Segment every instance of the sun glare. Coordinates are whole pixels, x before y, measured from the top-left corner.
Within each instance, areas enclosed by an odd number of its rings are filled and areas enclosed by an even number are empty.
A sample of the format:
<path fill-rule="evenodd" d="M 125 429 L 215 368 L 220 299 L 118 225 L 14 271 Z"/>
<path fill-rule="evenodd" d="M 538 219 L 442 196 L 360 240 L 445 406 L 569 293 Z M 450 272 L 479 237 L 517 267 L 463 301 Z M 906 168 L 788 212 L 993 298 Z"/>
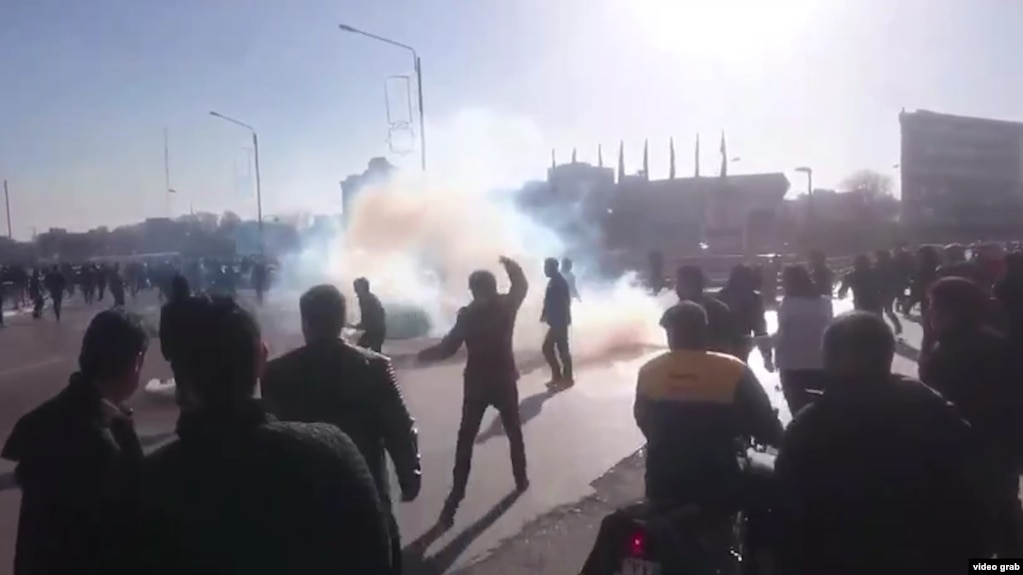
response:
<path fill-rule="evenodd" d="M 820 6 L 822 0 L 623 0 L 620 7 L 627 12 L 627 18 L 633 22 L 632 30 L 657 48 L 679 54 L 704 58 L 739 59 L 753 58 L 759 53 L 786 47 L 793 41 L 797 31 L 809 23 L 814 9 Z"/>

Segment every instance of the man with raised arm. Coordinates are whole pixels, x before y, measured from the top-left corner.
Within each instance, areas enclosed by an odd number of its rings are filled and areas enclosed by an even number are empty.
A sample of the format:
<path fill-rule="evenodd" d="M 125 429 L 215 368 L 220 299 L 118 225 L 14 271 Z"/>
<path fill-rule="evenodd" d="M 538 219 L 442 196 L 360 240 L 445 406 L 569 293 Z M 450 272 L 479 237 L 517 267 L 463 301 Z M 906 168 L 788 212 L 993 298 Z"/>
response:
<path fill-rule="evenodd" d="M 500 262 L 507 272 L 511 284 L 508 293 L 498 293 L 496 277 L 488 270 L 477 270 L 470 274 L 468 284 L 473 300 L 459 310 L 455 324 L 441 342 L 420 352 L 418 357 L 421 362 L 440 361 L 454 356 L 464 344 L 467 351 L 462 412 L 456 447 L 452 489 L 441 514 L 440 523 L 450 528 L 459 505 L 464 497 L 470 471 L 473 446 L 486 410 L 491 405 L 498 410 L 510 445 L 512 469 L 518 491 L 524 491 L 528 486 L 525 451 L 520 419 L 517 383 L 519 375 L 513 352 L 513 335 L 517 314 L 528 291 L 528 282 L 520 265 L 508 257 L 501 257 Z"/>

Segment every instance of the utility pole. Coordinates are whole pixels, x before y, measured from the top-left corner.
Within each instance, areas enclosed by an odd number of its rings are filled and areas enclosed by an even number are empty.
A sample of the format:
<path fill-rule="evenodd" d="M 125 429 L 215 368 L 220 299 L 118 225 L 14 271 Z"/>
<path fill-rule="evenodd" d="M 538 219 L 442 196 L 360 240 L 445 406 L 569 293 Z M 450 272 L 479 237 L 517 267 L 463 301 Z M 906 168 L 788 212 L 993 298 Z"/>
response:
<path fill-rule="evenodd" d="M 164 192 L 166 201 L 167 213 L 167 217 L 173 217 L 173 211 L 171 194 L 174 193 L 171 187 L 170 175 L 169 152 L 169 136 L 167 128 L 164 128 L 163 138 L 164 140 L 164 149 L 165 187 Z"/>
<path fill-rule="evenodd" d="M 9 193 L 8 184 L 6 178 L 3 183 L 5 203 L 6 219 L 8 235 L 8 239 L 13 239 L 12 231 L 11 214 Z"/>

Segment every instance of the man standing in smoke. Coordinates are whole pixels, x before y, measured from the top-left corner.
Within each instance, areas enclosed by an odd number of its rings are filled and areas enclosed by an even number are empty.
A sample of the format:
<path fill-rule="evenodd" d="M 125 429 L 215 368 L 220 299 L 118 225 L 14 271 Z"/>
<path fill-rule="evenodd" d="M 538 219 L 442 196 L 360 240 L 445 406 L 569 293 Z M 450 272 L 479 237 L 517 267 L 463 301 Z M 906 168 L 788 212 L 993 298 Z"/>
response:
<path fill-rule="evenodd" d="M 355 328 L 363 331 L 357 343 L 358 346 L 380 353 L 386 336 L 386 312 L 378 297 L 370 291 L 370 283 L 365 277 L 359 277 L 352 283 L 358 299 L 360 311 L 360 322 Z"/>
<path fill-rule="evenodd" d="M 487 270 L 475 270 L 469 277 L 469 287 L 473 300 L 459 310 L 455 324 L 447 335 L 438 344 L 420 352 L 417 359 L 422 362 L 440 361 L 453 356 L 464 344 L 467 351 L 461 421 L 457 439 L 452 490 L 445 503 L 439 522 L 446 527 L 453 525 L 455 513 L 465 495 L 471 464 L 473 445 L 486 410 L 490 405 L 498 409 L 510 446 L 511 463 L 517 489 L 523 492 L 529 485 L 526 469 L 526 460 L 518 402 L 517 382 L 519 377 L 513 351 L 513 334 L 517 314 L 528 291 L 528 282 L 520 264 L 504 256 L 500 260 L 508 275 L 511 284 L 507 294 L 498 293 L 495 275 Z"/>
<path fill-rule="evenodd" d="M 573 269 L 573 263 L 571 259 L 566 257 L 561 260 L 561 271 L 568 284 L 571 297 L 577 301 L 581 301 L 576 284 L 576 278 Z"/>
<path fill-rule="evenodd" d="M 569 348 L 568 335 L 571 319 L 572 288 L 566 278 L 559 270 L 558 260 L 554 258 L 546 258 L 544 266 L 544 271 L 549 280 L 546 288 L 541 317 L 541 322 L 548 324 L 548 330 L 542 345 L 542 352 L 552 372 L 552 378 L 549 385 L 570 385 L 574 384 L 573 375 L 572 360 Z"/>

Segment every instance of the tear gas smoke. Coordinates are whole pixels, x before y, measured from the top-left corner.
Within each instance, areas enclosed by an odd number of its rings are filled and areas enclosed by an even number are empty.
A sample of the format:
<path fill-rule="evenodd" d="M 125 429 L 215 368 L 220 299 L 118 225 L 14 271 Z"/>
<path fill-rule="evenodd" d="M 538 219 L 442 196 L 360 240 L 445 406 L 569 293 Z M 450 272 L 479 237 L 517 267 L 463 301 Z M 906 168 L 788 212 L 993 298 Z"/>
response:
<path fill-rule="evenodd" d="M 547 328 L 539 320 L 546 279 L 541 271 L 544 258 L 565 256 L 566 245 L 552 230 L 528 218 L 515 206 L 514 193 L 491 192 L 494 187 L 516 179 L 506 169 L 503 182 L 489 178 L 506 159 L 524 156 L 519 144 L 532 142 L 520 121 L 502 119 L 485 113 L 460 114 L 449 131 L 461 152 L 450 166 L 435 161 L 430 175 L 439 174 L 448 181 L 424 181 L 402 174 L 383 185 L 363 189 L 348 206 L 347 229 L 332 230 L 317 241 L 308 243 L 298 258 L 283 265 L 284 276 L 303 288 L 326 279 L 349 294 L 352 280 L 364 275 L 385 305 L 421 307 L 431 318 L 433 335 L 440 335 L 450 327 L 459 307 L 470 301 L 467 280 L 472 270 L 483 269 L 493 271 L 503 292 L 509 285 L 498 259 L 503 254 L 521 263 L 530 282 L 528 295 L 516 323 L 515 344 L 517 350 L 538 349 Z M 577 283 L 582 300 L 573 303 L 572 352 L 577 361 L 595 358 L 613 351 L 645 345 L 662 345 L 665 337 L 656 323 L 667 302 L 650 297 L 630 276 L 608 282 L 586 272 L 596 268 L 597 246 L 582 250 L 573 245 Z M 546 156 L 534 145 L 527 145 L 530 162 Z M 487 133 L 504 133 L 504 140 L 487 139 Z M 508 138 L 507 133 L 527 134 L 526 138 Z M 444 134 L 443 128 L 431 134 Z"/>

